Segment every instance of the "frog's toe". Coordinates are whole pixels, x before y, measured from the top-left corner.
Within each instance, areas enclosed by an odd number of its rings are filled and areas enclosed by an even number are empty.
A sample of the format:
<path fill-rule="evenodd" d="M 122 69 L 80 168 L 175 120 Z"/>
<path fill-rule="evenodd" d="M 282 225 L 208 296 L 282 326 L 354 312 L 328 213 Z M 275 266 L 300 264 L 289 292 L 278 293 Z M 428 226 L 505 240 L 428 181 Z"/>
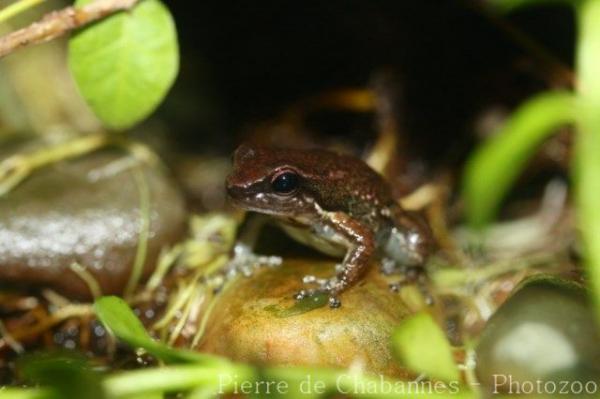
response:
<path fill-rule="evenodd" d="M 310 290 L 307 290 L 303 289 L 294 294 L 294 296 L 293 296 L 295 300 L 301 300 L 311 295 L 311 294 Z"/>
<path fill-rule="evenodd" d="M 341 302 L 337 296 L 330 296 L 329 299 L 329 307 L 332 308 L 338 308 L 341 306 Z"/>

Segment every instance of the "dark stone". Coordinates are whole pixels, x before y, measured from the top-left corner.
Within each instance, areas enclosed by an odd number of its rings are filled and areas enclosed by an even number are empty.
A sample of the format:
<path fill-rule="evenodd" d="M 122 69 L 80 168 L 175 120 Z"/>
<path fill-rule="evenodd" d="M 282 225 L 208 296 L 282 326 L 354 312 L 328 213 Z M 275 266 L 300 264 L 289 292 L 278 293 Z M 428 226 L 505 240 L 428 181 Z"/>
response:
<path fill-rule="evenodd" d="M 594 314 L 583 289 L 573 283 L 566 282 L 553 277 L 534 277 L 528 281 L 500 307 L 488 322 L 481 336 L 477 349 L 477 374 L 481 382 L 492 390 L 517 393 L 517 389 L 528 389 L 531 382 L 536 386 L 539 379 L 543 391 L 543 384 L 549 382 L 547 388 L 562 381 L 594 384 L 600 390 L 600 337 L 594 319 Z M 540 393 L 553 393 L 546 391 Z"/>
<path fill-rule="evenodd" d="M 160 249 L 179 239 L 184 231 L 186 218 L 182 196 L 159 167 L 138 164 L 128 155 L 116 150 L 105 150 L 72 160 L 59 162 L 36 171 L 7 195 L 0 198 L 0 282 L 9 287 L 50 287 L 66 295 L 77 298 L 90 298 L 89 288 L 80 277 L 69 267 L 74 261 L 85 267 L 97 280 L 104 294 L 120 294 L 127 283 L 135 257 L 141 223 L 139 190 L 133 171 L 136 167 L 143 172 L 150 194 L 150 224 L 147 255 L 144 267 L 144 276 L 154 268 Z"/>

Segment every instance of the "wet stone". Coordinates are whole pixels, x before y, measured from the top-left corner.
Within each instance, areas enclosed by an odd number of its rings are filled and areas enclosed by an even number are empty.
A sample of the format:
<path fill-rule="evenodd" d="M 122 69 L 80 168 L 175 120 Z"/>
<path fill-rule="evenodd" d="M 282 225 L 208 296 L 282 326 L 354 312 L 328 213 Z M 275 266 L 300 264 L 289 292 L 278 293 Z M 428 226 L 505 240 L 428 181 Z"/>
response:
<path fill-rule="evenodd" d="M 332 274 L 334 265 L 330 262 L 286 260 L 282 266 L 273 269 L 265 268 L 250 277 L 238 277 L 219 297 L 207 324 L 207 330 L 199 346 L 200 350 L 222 355 L 236 360 L 261 364 L 348 367 L 352 366 L 361 367 L 367 372 L 401 378 L 408 378 L 408 372 L 400 367 L 392 355 L 390 347 L 390 338 L 392 331 L 401 321 L 414 312 L 406 303 L 406 293 L 415 292 L 408 289 L 399 294 L 390 292 L 387 279 L 374 267 L 361 282 L 341 295 L 342 306 L 332 310 L 327 304 L 327 296 L 305 298 L 297 302 L 292 298 L 302 287 L 302 277 L 309 274 L 324 278 Z"/>
<path fill-rule="evenodd" d="M 565 282 L 553 277 L 534 277 L 527 282 L 501 306 L 488 322 L 481 336 L 477 349 L 477 374 L 481 382 L 491 390 L 501 392 L 559 394 L 558 387 L 563 386 L 568 388 L 571 395 L 585 393 L 585 388 L 596 388 L 596 394 L 600 392 L 600 336 L 594 322 L 593 312 L 587 300 L 583 289 L 572 283 Z M 528 392 L 531 387 L 534 391 Z M 554 386 L 556 391 L 552 392 Z"/>
<path fill-rule="evenodd" d="M 161 249 L 179 239 L 185 230 L 185 211 L 182 196 L 160 167 L 138 163 L 122 151 L 104 150 L 73 160 L 63 161 L 36 171 L 12 191 L 0 199 L 0 283 L 7 288 L 36 287 L 50 287 L 67 296 L 84 299 L 90 297 L 90 290 L 81 277 L 70 268 L 74 261 L 82 266 L 95 278 L 104 294 L 117 294 L 122 292 L 127 283 L 136 254 L 142 221 L 140 209 L 140 180 L 146 182 L 150 201 L 150 223 L 147 255 L 143 275 L 149 274 Z M 144 179 L 135 179 L 135 172 Z"/>

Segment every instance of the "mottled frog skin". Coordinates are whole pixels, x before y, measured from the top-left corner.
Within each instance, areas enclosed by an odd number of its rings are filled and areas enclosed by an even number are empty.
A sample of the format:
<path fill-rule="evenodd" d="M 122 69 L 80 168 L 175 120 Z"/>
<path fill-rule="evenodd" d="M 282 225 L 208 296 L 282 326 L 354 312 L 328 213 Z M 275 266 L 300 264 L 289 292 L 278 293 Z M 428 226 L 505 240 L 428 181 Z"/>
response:
<path fill-rule="evenodd" d="M 432 244 L 430 229 L 419 216 L 405 211 L 392 196 L 389 185 L 383 178 L 360 159 L 323 150 L 280 149 L 243 145 L 235 151 L 233 171 L 227 179 L 226 185 L 229 198 L 236 205 L 244 209 L 272 216 L 291 237 L 330 255 L 345 257 L 336 276 L 322 283 L 320 289 L 329 292 L 330 307 L 340 306 L 339 294 L 359 281 L 375 256 L 379 256 L 388 267 L 391 263 L 399 270 L 413 269 L 422 266 L 431 250 Z"/>

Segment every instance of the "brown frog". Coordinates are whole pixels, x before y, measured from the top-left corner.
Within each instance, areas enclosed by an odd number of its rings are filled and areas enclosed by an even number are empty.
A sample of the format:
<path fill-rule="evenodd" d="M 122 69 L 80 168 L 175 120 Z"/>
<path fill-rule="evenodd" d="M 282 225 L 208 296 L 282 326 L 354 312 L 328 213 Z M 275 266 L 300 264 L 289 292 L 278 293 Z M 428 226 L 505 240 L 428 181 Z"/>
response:
<path fill-rule="evenodd" d="M 419 215 L 404 211 L 393 197 L 389 186 L 383 178 L 360 159 L 324 150 L 307 150 L 281 149 L 243 145 L 235 151 L 233 171 L 226 180 L 227 194 L 234 204 L 244 209 L 272 216 L 291 237 L 324 253 L 344 258 L 336 276 L 323 281 L 307 275 L 304 282 L 320 284 L 319 290 L 329 293 L 329 303 L 331 307 L 340 307 L 339 294 L 358 281 L 377 255 L 382 259 L 383 270 L 387 272 L 399 271 L 404 273 L 407 281 L 415 279 L 431 250 L 432 242 L 430 230 Z M 296 297 L 301 298 L 312 291 L 303 290 Z"/>

